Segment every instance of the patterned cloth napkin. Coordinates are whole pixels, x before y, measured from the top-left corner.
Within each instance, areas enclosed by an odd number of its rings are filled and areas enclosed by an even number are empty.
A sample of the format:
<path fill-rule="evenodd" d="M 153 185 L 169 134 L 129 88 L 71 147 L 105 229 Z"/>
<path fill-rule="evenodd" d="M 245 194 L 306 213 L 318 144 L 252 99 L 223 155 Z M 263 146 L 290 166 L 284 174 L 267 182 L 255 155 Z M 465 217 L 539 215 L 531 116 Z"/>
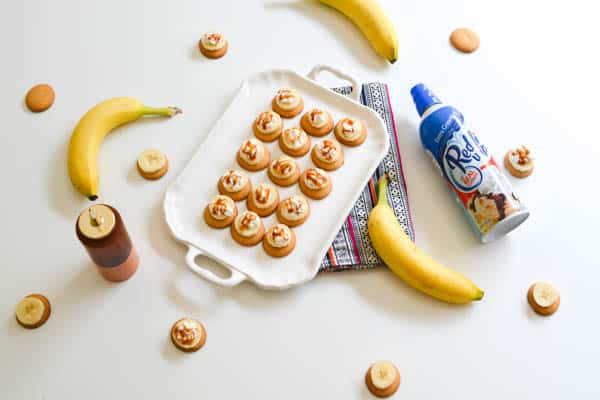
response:
<path fill-rule="evenodd" d="M 388 191 L 388 200 L 405 232 L 414 240 L 414 229 L 408 201 L 406 184 L 403 172 L 392 108 L 387 85 L 376 82 L 362 85 L 361 103 L 377 112 L 383 120 L 386 126 L 390 142 L 390 150 L 376 170 L 351 211 L 346 221 L 338 233 L 323 259 L 319 270 L 329 272 L 348 270 L 370 269 L 382 264 L 371 244 L 367 228 L 368 216 L 376 201 L 375 187 L 377 182 L 384 172 L 388 172 L 393 178 Z M 351 87 L 333 88 L 336 92 L 347 95 L 351 93 Z"/>

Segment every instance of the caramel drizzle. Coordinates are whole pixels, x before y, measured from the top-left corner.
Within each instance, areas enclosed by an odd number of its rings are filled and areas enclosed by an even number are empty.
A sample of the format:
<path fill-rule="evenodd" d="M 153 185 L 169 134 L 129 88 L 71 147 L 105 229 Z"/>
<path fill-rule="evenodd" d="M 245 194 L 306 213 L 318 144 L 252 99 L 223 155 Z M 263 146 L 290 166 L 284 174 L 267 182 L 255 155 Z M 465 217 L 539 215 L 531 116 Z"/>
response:
<path fill-rule="evenodd" d="M 307 171 L 306 175 L 306 179 L 314 184 L 315 186 L 319 187 L 323 187 L 327 182 L 327 177 L 315 169 L 312 169 Z"/>
<path fill-rule="evenodd" d="M 354 130 L 356 121 L 352 119 L 348 118 L 342 124 L 342 131 L 345 133 L 352 133 Z M 350 128 L 346 128 L 346 125 L 350 125 Z"/>
<path fill-rule="evenodd" d="M 521 165 L 525 165 L 531 162 L 532 159 L 530 155 L 530 151 L 526 146 L 522 145 L 514 150 L 511 154 L 513 156 L 518 156 L 518 164 Z"/>
<path fill-rule="evenodd" d="M 283 101 L 288 99 L 296 97 L 294 93 L 289 89 L 280 89 L 277 93 L 278 99 L 279 101 Z"/>
<path fill-rule="evenodd" d="M 319 150 L 322 156 L 328 160 L 332 160 L 337 150 L 335 143 L 329 140 L 324 140 L 320 146 Z"/>
<path fill-rule="evenodd" d="M 300 140 L 302 136 L 301 133 L 300 129 L 296 128 L 291 128 L 287 130 L 286 131 L 286 136 L 289 140 L 290 142 L 295 143 Z"/>
<path fill-rule="evenodd" d="M 301 215 L 304 209 L 304 203 L 298 199 L 290 198 L 285 201 L 284 205 L 286 209 L 289 214 L 292 214 Z"/>
<path fill-rule="evenodd" d="M 226 184 L 234 187 L 236 186 L 242 181 L 243 177 L 240 173 L 234 170 L 230 170 L 224 175 L 223 179 Z"/>
<path fill-rule="evenodd" d="M 215 45 L 219 43 L 222 38 L 222 35 L 218 33 L 209 33 L 211 34 L 207 34 L 206 37 L 207 41 L 213 45 Z"/>
<path fill-rule="evenodd" d="M 245 213 L 240 222 L 241 227 L 244 229 L 249 229 L 251 224 L 257 219 L 257 216 L 255 214 L 249 213 Z"/>
<path fill-rule="evenodd" d="M 314 109 L 310 111 L 309 115 L 311 122 L 315 122 L 316 117 L 322 115 L 323 113 L 323 111 L 322 110 Z"/>
<path fill-rule="evenodd" d="M 291 160 L 287 159 L 283 159 L 281 160 L 277 160 L 273 162 L 272 166 L 273 170 L 277 172 L 282 175 L 286 175 L 291 174 L 293 170 L 294 172 L 295 167 L 294 162 Z"/>
<path fill-rule="evenodd" d="M 229 207 L 228 206 L 226 199 L 222 197 L 219 197 L 213 202 L 212 207 L 212 213 L 215 215 L 225 215 Z"/>
<path fill-rule="evenodd" d="M 262 185 L 258 185 L 255 191 L 256 202 L 263 204 L 266 204 L 268 201 L 270 197 L 271 193 L 271 189 L 268 187 Z"/>
<path fill-rule="evenodd" d="M 285 227 L 275 226 L 274 226 L 271 231 L 271 236 L 274 242 L 277 238 L 282 238 L 286 243 L 290 238 L 290 236 L 288 231 Z"/>
<path fill-rule="evenodd" d="M 267 125 L 273 121 L 273 115 L 269 112 L 263 112 L 258 116 L 257 121 L 257 125 L 259 125 L 263 130 L 267 129 Z"/>
<path fill-rule="evenodd" d="M 182 323 L 177 326 L 176 331 L 176 338 L 179 343 L 185 346 L 191 345 L 196 339 L 197 332 L 195 328 L 186 326 L 186 325 Z"/>
<path fill-rule="evenodd" d="M 241 149 L 241 152 L 246 155 L 251 160 L 255 160 L 257 156 L 258 152 L 258 146 L 248 139 L 243 145 Z"/>

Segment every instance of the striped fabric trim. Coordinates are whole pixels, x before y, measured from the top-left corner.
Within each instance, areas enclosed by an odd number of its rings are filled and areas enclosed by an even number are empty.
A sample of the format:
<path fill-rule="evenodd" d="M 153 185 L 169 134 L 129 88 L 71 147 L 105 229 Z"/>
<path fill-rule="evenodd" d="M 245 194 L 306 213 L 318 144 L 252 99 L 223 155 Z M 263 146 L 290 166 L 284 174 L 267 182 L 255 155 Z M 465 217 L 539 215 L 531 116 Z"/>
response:
<path fill-rule="evenodd" d="M 388 200 L 405 232 L 414 240 L 414 229 L 409 206 L 406 185 L 401 160 L 393 114 L 389 98 L 388 87 L 382 83 L 375 82 L 362 85 L 361 102 L 379 113 L 385 123 L 390 139 L 390 150 L 369 181 L 333 242 L 322 262 L 320 271 L 335 271 L 367 269 L 383 264 L 371 246 L 367 228 L 368 216 L 376 201 L 375 187 L 380 176 L 385 172 L 389 173 L 395 178 L 390 184 L 388 195 Z M 350 87 L 342 87 L 334 90 L 342 94 L 348 95 L 352 92 Z"/>

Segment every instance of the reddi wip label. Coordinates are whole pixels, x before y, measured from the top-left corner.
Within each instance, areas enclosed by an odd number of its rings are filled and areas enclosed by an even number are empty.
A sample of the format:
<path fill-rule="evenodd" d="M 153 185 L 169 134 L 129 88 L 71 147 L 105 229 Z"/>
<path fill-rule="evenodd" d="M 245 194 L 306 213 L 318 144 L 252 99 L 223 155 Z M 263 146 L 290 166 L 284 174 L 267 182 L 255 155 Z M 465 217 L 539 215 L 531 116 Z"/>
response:
<path fill-rule="evenodd" d="M 480 141 L 474 131 L 465 126 L 462 114 L 452 107 L 437 105 L 435 110 L 429 114 L 425 111 L 420 127 L 420 134 L 423 146 L 432 156 L 476 232 L 484 242 L 491 241 L 513 229 L 526 219 L 529 215 L 514 192 L 508 180 L 486 148 Z M 508 222 L 493 237 L 487 237 L 502 221 Z M 521 214 L 521 218 L 514 218 L 510 223 L 506 220 Z"/>

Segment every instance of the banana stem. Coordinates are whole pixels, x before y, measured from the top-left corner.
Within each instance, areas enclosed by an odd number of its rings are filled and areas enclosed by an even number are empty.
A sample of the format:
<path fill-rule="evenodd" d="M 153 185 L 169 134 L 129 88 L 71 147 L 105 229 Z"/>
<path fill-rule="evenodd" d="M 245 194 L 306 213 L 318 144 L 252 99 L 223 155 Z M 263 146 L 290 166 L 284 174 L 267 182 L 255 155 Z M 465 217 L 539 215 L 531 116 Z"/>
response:
<path fill-rule="evenodd" d="M 182 113 L 181 109 L 177 107 L 165 107 L 161 108 L 149 107 L 144 106 L 142 110 L 142 115 L 157 115 L 171 117 L 178 114 Z"/>
<path fill-rule="evenodd" d="M 386 172 L 380 179 L 378 182 L 377 187 L 377 205 L 381 204 L 388 205 L 387 194 L 387 190 L 389 182 L 389 176 Z"/>

